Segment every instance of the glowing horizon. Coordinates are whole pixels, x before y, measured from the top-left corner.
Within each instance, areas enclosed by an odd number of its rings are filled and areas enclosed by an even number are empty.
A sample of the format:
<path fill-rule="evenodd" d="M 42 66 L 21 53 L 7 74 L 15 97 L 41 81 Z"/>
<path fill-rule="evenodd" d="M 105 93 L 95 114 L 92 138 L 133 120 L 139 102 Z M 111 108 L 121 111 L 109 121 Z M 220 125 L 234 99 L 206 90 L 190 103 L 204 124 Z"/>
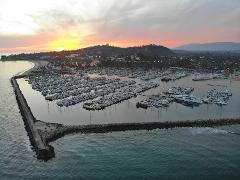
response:
<path fill-rule="evenodd" d="M 95 45 L 110 44 L 115 46 L 124 47 L 137 46 L 147 44 L 156 44 L 165 46 L 169 48 L 173 48 L 184 44 L 195 43 L 222 42 L 240 42 L 240 1 L 236 0 L 231 0 L 227 1 L 221 0 L 203 0 L 199 1 L 189 0 L 174 0 L 170 1 L 164 0 L 151 0 L 147 1 L 141 0 L 124 0 L 120 1 L 114 0 L 94 0 L 90 1 L 82 0 L 43 0 L 39 1 L 35 0 L 1 0 L 0 5 L 1 5 L 0 18 L 1 22 L 0 27 L 0 53 L 9 52 L 30 52 L 51 51 L 72 50 Z"/>

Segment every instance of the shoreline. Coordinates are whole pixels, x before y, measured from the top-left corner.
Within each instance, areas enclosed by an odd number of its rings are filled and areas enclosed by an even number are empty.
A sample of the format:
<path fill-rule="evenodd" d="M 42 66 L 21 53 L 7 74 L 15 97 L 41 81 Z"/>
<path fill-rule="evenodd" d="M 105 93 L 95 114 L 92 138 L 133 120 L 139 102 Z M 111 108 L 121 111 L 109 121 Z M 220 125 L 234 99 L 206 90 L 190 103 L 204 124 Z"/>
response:
<path fill-rule="evenodd" d="M 38 68 L 47 64 L 49 62 L 47 61 L 40 61 L 42 60 L 36 61 L 30 60 L 26 60 L 27 62 L 31 62 L 33 65 L 34 63 L 33 67 L 19 74 L 25 76 L 26 76 L 32 71 L 33 71 Z"/>

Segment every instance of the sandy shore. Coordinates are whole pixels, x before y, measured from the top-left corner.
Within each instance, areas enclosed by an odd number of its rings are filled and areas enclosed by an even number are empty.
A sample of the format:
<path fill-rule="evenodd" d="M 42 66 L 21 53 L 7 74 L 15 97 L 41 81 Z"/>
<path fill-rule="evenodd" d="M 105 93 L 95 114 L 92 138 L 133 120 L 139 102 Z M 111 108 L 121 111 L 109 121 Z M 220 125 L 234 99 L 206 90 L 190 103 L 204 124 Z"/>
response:
<path fill-rule="evenodd" d="M 39 67 L 47 65 L 49 62 L 47 61 L 40 61 L 42 60 L 35 61 L 31 60 L 33 61 L 27 61 L 32 63 L 35 65 L 33 67 L 28 70 L 21 73 L 20 75 L 28 75 L 29 73 L 30 72 L 38 68 Z"/>

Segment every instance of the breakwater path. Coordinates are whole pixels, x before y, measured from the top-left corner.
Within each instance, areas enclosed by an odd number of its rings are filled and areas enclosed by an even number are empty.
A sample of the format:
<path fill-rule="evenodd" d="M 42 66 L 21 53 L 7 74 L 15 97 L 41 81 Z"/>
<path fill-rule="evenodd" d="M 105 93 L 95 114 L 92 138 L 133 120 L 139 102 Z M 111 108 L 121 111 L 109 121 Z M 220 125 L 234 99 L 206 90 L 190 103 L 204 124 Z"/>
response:
<path fill-rule="evenodd" d="M 225 126 L 237 124 L 240 124 L 240 120 L 239 118 L 235 119 L 229 119 L 215 119 L 203 120 L 185 121 L 170 122 L 168 121 L 162 122 L 158 122 L 136 123 L 125 123 L 103 124 L 82 125 L 76 126 L 66 126 L 61 124 L 53 123 L 47 123 L 40 121 L 36 122 L 41 124 L 43 123 L 47 125 L 48 129 L 47 128 L 43 129 L 44 128 L 40 129 L 40 134 L 45 138 L 46 142 L 50 142 L 55 140 L 68 134 L 77 133 L 105 133 L 117 131 L 141 130 L 165 129 L 177 128 L 186 127 L 212 127 Z M 50 129 L 51 127 L 51 130 L 47 130 Z"/>
<path fill-rule="evenodd" d="M 45 141 L 40 135 L 38 129 L 36 129 L 35 124 L 36 119 L 35 118 L 32 113 L 30 108 L 27 103 L 27 102 L 20 89 L 16 79 L 18 78 L 22 78 L 24 76 L 15 76 L 11 78 L 11 82 L 14 89 L 14 90 L 21 114 L 23 118 L 30 140 L 37 154 L 37 158 L 46 160 L 55 156 L 54 150 L 52 146 L 48 145 Z"/>

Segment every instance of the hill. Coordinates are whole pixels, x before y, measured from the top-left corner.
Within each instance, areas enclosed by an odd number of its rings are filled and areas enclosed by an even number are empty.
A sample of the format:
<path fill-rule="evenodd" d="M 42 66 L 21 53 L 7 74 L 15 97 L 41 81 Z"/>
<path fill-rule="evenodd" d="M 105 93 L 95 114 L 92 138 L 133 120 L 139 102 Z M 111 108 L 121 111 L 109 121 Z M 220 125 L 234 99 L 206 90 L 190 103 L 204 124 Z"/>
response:
<path fill-rule="evenodd" d="M 70 50 L 68 51 L 66 50 L 58 52 L 56 51 L 47 52 L 33 53 L 11 54 L 13 55 L 3 56 L 2 55 L 1 60 L 36 60 L 41 59 L 54 60 L 56 59 L 63 60 L 68 56 L 90 57 L 91 56 L 100 56 L 104 58 L 106 57 L 115 56 L 119 56 L 138 55 L 149 56 L 147 57 L 156 56 L 168 56 L 174 54 L 174 52 L 167 48 L 163 46 L 150 44 L 150 45 L 131 47 L 124 48 L 106 45 L 99 45 L 80 49 L 76 50 Z"/>
<path fill-rule="evenodd" d="M 80 52 L 90 54 L 99 54 L 107 56 L 118 55 L 127 55 L 136 54 L 140 54 L 148 56 L 161 56 L 172 55 L 173 53 L 171 50 L 163 46 L 150 44 L 150 45 L 139 46 L 131 47 L 124 48 L 106 45 L 89 47 L 78 50 L 75 52 Z"/>

